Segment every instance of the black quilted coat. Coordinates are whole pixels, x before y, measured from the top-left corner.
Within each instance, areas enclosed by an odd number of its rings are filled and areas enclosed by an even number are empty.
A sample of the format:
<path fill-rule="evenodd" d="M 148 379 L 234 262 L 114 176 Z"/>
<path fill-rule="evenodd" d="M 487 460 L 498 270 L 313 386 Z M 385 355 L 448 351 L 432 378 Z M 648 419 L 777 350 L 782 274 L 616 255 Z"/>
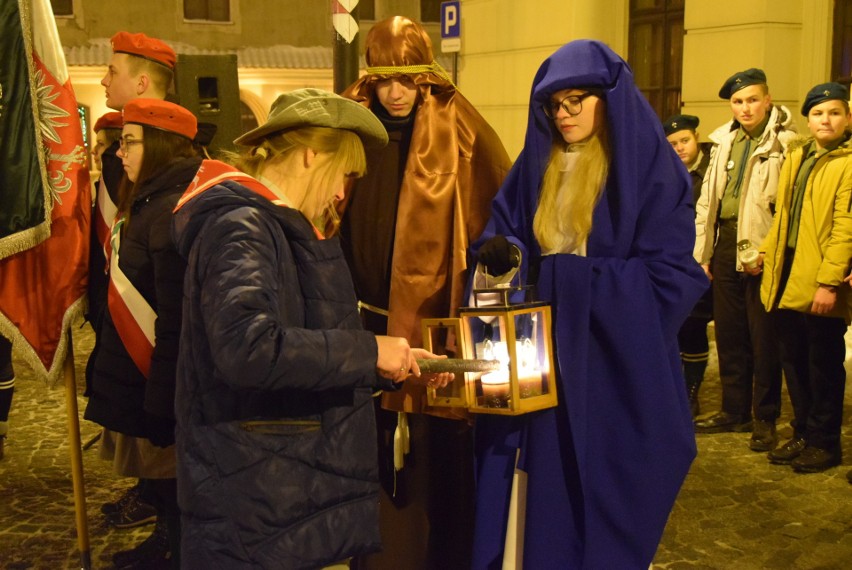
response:
<path fill-rule="evenodd" d="M 177 252 L 170 234 L 172 211 L 177 201 L 195 176 L 201 162 L 199 157 L 176 159 L 139 187 L 130 210 L 130 220 L 125 226 L 120 248 L 119 264 L 123 272 L 156 313 L 155 342 L 149 377 L 145 378 L 133 362 L 118 333 L 108 310 L 103 310 L 97 345 L 92 355 L 87 377 L 89 401 L 84 417 L 111 430 L 136 437 L 152 437 L 151 428 L 173 418 L 176 370 L 182 311 L 182 287 L 186 262 Z M 102 290 L 101 301 L 106 301 L 106 291 Z"/>
<path fill-rule="evenodd" d="M 374 335 L 361 329 L 352 282 L 337 239 L 318 240 L 309 222 L 296 210 L 278 206 L 231 180 L 208 189 L 182 206 L 175 215 L 173 230 L 178 249 L 188 260 L 176 400 L 179 501 L 183 517 L 182 556 L 185 568 L 217 569 L 266 568 L 295 569 L 320 567 L 349 557 L 379 549 L 377 464 L 372 393 L 384 381 L 375 374 L 377 347 Z"/>

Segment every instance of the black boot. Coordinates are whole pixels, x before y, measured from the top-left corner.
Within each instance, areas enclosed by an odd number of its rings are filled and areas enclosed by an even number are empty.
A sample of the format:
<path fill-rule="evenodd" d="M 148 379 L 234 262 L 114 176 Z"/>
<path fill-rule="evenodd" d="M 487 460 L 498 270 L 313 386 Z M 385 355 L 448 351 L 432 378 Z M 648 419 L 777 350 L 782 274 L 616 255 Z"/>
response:
<path fill-rule="evenodd" d="M 700 408 L 698 396 L 699 389 L 703 381 L 705 371 L 707 367 L 707 360 L 694 362 L 692 361 L 683 361 L 683 369 L 686 385 L 692 417 L 694 418 L 700 414 Z"/>
<path fill-rule="evenodd" d="M 116 569 L 139 569 L 143 568 L 156 569 L 168 569 L 171 565 L 171 557 L 167 525 L 164 518 L 158 518 L 153 532 L 141 543 L 133 549 L 118 552 L 113 555 L 113 564 Z"/>
<path fill-rule="evenodd" d="M 10 410 L 14 388 L 15 379 L 12 371 L 10 359 L 6 364 L 0 363 L 0 461 L 4 456 L 4 445 L 8 430 L 8 415 Z M 0 337 L 0 343 L 7 342 L 3 337 Z M 5 356 L 0 356 L 0 359 L 5 358 L 11 358 L 7 355 Z M 2 352 L 2 346 L 0 346 L 0 352 Z"/>

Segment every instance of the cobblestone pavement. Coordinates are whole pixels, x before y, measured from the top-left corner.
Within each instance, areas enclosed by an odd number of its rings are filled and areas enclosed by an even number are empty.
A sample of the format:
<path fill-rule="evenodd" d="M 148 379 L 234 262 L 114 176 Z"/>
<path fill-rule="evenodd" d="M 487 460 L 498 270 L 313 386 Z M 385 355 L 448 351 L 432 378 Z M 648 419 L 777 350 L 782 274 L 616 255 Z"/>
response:
<path fill-rule="evenodd" d="M 769 465 L 765 455 L 748 450 L 749 434 L 697 435 L 698 454 L 672 513 L 652 569 L 780 569 L 832 570 L 850 567 L 852 559 L 852 488 L 844 476 L 852 466 L 852 390 L 847 390 L 843 442 L 845 465 L 819 474 L 800 475 L 783 466 Z M 67 432 L 64 387 L 49 388 L 34 379 L 24 365 L 19 365 L 5 459 L 0 462 L 0 568 L 6 570 L 79 568 Z M 150 533 L 152 526 L 120 531 L 104 525 L 99 505 L 118 497 L 133 481 L 116 479 L 109 464 L 98 459 L 96 445 L 83 453 L 92 567 L 109 568 L 112 553 L 136 545 Z M 76 329 L 74 342 L 80 416 L 85 406 L 82 390 L 84 364 L 93 339 L 88 326 Z M 720 391 L 715 358 L 711 362 L 701 394 L 702 409 L 710 414 L 719 408 Z M 782 439 L 790 436 L 790 409 L 785 395 L 785 407 L 779 425 Z M 82 441 L 87 442 L 99 432 L 98 427 L 81 419 Z"/>

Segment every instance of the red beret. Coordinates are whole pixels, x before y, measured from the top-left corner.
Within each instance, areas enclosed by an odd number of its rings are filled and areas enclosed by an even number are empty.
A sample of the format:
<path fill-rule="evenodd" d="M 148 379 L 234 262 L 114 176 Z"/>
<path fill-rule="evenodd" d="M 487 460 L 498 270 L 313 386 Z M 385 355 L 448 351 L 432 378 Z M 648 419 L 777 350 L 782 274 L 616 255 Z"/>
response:
<path fill-rule="evenodd" d="M 109 112 L 99 118 L 94 125 L 94 130 L 96 133 L 104 129 L 121 129 L 123 125 L 123 118 L 121 112 Z"/>
<path fill-rule="evenodd" d="M 168 67 L 170 69 L 174 69 L 176 61 L 176 54 L 173 49 L 164 42 L 158 39 L 149 37 L 142 33 L 133 34 L 128 32 L 122 31 L 114 35 L 111 40 L 112 48 L 115 53 L 126 53 L 147 59 Z"/>
<path fill-rule="evenodd" d="M 132 100 L 125 105 L 123 109 L 124 124 L 131 123 L 150 126 L 180 135 L 192 140 L 197 132 L 197 119 L 190 111 L 178 105 L 162 100 L 141 98 Z"/>

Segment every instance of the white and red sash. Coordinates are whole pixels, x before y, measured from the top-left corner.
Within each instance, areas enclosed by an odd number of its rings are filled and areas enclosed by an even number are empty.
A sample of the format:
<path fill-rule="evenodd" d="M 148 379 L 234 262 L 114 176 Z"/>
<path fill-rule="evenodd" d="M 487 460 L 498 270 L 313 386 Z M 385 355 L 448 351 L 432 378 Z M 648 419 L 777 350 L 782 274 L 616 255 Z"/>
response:
<path fill-rule="evenodd" d="M 149 376 L 152 357 L 155 342 L 155 329 L 156 313 L 147 301 L 123 273 L 119 266 L 119 253 L 121 229 L 126 219 L 122 216 L 112 224 L 109 256 L 109 273 L 108 306 L 111 317 L 122 343 L 137 367 L 147 380 Z"/>
<path fill-rule="evenodd" d="M 102 247 L 105 259 L 110 259 L 110 245 L 111 235 L 110 228 L 117 215 L 117 208 L 111 198 L 103 176 L 102 175 L 97 184 L 97 196 L 95 206 L 94 221 L 96 234 L 98 241 Z M 108 270 L 108 265 L 104 268 L 104 273 Z"/>

